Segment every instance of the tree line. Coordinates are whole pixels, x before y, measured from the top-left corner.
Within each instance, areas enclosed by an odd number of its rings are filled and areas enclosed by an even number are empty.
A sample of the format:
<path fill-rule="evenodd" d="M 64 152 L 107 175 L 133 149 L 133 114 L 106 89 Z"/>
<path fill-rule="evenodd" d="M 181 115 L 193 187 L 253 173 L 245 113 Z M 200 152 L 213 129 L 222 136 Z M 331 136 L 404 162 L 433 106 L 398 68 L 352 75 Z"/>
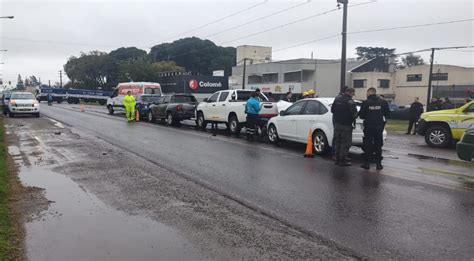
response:
<path fill-rule="evenodd" d="M 119 82 L 138 81 L 144 81 L 157 82 L 160 74 L 164 72 L 179 72 L 190 71 L 207 75 L 212 74 L 212 70 L 224 70 L 226 75 L 230 75 L 232 66 L 235 66 L 236 49 L 233 47 L 223 47 L 215 45 L 212 41 L 200 39 L 196 37 L 191 37 L 178 40 L 171 43 L 160 44 L 152 47 L 149 53 L 144 50 L 135 47 L 119 48 L 108 53 L 99 51 L 92 51 L 88 53 L 81 53 L 80 57 L 71 56 L 64 66 L 64 71 L 70 80 L 64 87 L 76 88 L 95 89 L 99 87 L 105 90 L 109 90 L 116 86 Z"/>

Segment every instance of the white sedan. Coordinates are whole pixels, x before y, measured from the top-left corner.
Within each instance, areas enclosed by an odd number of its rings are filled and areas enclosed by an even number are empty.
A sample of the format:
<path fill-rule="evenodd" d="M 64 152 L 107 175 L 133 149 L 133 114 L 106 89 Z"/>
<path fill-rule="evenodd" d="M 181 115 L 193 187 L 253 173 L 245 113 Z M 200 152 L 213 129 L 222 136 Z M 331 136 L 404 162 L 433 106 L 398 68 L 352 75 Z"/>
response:
<path fill-rule="evenodd" d="M 316 154 L 322 154 L 327 153 L 332 145 L 334 126 L 333 128 L 332 114 L 330 108 L 335 98 L 308 98 L 296 102 L 285 110 L 281 112 L 279 116 L 271 118 L 268 123 L 268 137 L 271 142 L 276 143 L 281 139 L 288 140 L 300 143 L 306 143 L 310 129 L 312 133 L 313 149 Z M 363 143 L 363 121 L 357 118 L 356 123 L 356 127 L 353 131 L 352 144 L 360 147 Z M 386 137 L 386 132 L 384 129 L 384 141 Z"/>

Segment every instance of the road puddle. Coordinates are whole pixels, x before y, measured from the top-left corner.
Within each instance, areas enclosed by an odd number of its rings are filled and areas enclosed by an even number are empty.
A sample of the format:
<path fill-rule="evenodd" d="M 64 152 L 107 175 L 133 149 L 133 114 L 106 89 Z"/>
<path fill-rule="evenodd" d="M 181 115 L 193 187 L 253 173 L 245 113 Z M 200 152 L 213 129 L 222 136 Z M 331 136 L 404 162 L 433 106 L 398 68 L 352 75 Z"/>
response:
<path fill-rule="evenodd" d="M 192 246 L 177 234 L 171 228 L 145 217 L 128 215 L 109 207 L 68 177 L 48 170 L 44 168 L 21 166 L 19 176 L 24 185 L 45 188 L 45 197 L 52 202 L 47 210 L 43 211 L 30 222 L 25 224 L 27 257 L 31 260 L 192 260 L 203 259 Z"/>

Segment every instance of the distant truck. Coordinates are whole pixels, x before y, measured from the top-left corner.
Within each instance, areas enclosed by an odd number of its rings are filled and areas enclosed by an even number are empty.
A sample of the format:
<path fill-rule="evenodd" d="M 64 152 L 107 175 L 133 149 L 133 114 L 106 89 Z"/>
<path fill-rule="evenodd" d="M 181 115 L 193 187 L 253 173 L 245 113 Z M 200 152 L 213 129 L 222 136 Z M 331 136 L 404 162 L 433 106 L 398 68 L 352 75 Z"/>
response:
<path fill-rule="evenodd" d="M 39 101 L 48 101 L 48 95 L 51 95 L 54 102 L 61 103 L 66 100 L 70 104 L 78 104 L 81 100 L 85 102 L 97 102 L 102 105 L 105 105 L 108 99 L 112 92 L 107 91 L 95 90 L 77 89 L 55 88 L 40 88 L 36 90 L 36 96 Z"/>
<path fill-rule="evenodd" d="M 213 94 L 197 106 L 196 111 L 196 122 L 198 127 L 205 129 L 208 122 L 221 123 L 225 123 L 232 134 L 238 134 L 246 122 L 246 117 L 245 108 L 246 102 L 250 97 L 253 91 L 251 90 L 227 90 L 223 91 L 219 91 Z M 276 102 L 269 102 L 267 97 L 261 93 L 259 98 L 261 102 L 262 108 L 259 115 L 260 115 L 262 121 L 266 121 L 270 118 L 278 115 L 278 108 Z"/>
<path fill-rule="evenodd" d="M 156 96 L 158 97 L 162 96 L 162 92 L 161 87 L 159 83 L 145 82 L 128 82 L 126 83 L 119 83 L 118 85 L 108 99 L 106 103 L 109 114 L 113 114 L 117 108 L 124 109 L 123 100 L 126 95 L 129 90 L 134 97 L 137 101 L 140 95 Z"/>

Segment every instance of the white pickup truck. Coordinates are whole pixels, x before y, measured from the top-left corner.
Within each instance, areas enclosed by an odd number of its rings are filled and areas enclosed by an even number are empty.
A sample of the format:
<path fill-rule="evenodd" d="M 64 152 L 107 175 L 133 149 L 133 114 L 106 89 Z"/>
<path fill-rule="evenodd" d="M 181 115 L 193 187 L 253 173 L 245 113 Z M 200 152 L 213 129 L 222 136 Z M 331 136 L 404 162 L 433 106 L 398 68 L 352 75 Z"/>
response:
<path fill-rule="evenodd" d="M 245 105 L 250 96 L 253 91 L 251 90 L 226 90 L 216 92 L 197 106 L 196 111 L 196 123 L 199 128 L 205 129 L 208 122 L 219 123 L 225 123 L 232 134 L 236 134 L 240 133 L 240 129 L 245 125 L 246 120 Z M 260 117 L 264 120 L 278 115 L 278 109 L 275 102 L 269 102 L 267 97 L 261 93 L 259 98 L 262 103 L 262 109 L 260 112 Z"/>

